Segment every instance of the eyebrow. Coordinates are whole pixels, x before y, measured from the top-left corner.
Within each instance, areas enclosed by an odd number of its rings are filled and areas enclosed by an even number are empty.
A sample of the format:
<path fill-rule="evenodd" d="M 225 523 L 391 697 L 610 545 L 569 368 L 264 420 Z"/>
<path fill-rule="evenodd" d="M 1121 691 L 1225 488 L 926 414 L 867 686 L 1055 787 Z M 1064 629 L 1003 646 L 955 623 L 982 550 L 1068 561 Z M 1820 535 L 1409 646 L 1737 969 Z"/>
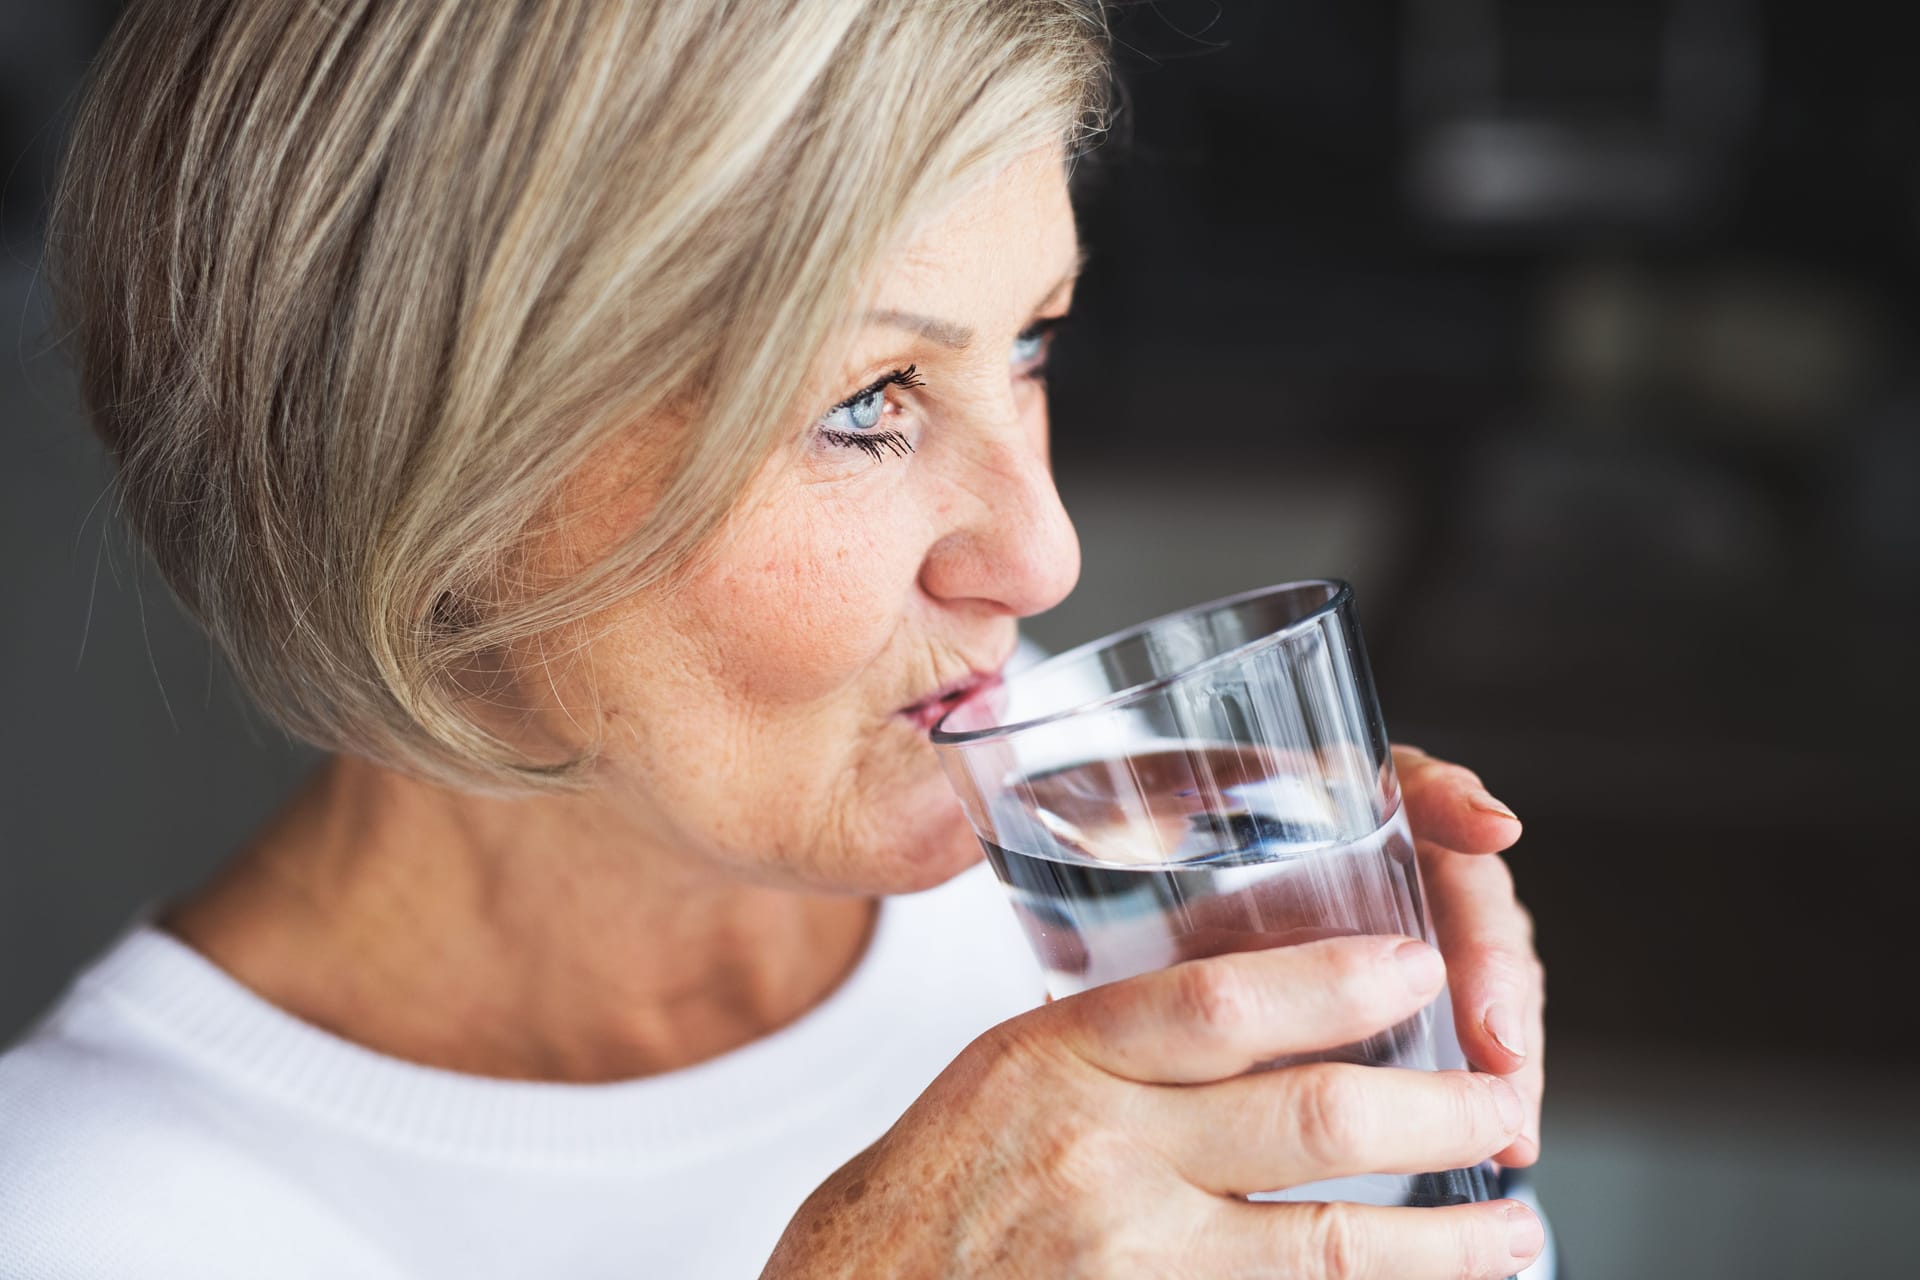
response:
<path fill-rule="evenodd" d="M 963 350 L 971 344 L 976 334 L 970 327 L 952 321 L 913 312 L 894 309 L 868 311 L 864 318 L 865 323 L 884 325 L 909 331 L 937 344 L 954 350 Z M 1049 289 L 1041 301 L 1042 308 L 1078 277 L 1086 261 L 1086 255 L 1083 251 L 1077 255 L 1073 267 Z"/>
<path fill-rule="evenodd" d="M 891 309 L 870 311 L 864 318 L 867 324 L 880 324 L 909 331 L 938 344 L 955 350 L 968 348 L 974 338 L 974 331 L 965 325 L 917 313 Z"/>

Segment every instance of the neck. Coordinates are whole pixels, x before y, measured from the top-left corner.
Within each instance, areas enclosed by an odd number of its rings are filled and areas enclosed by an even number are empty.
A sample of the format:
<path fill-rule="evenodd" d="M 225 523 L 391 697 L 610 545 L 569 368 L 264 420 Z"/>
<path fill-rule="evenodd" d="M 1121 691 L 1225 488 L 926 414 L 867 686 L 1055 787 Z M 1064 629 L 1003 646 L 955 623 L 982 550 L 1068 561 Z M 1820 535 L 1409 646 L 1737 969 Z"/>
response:
<path fill-rule="evenodd" d="M 230 868 L 167 917 L 165 925 L 267 999 L 310 1022 L 389 1056 L 478 1075 L 587 1082 L 633 1078 L 687 1067 L 769 1034 L 816 1006 L 849 974 L 864 949 L 875 911 L 870 899 L 797 892 L 751 884 L 656 847 L 589 797 L 499 799 L 459 794 L 358 760 L 333 760 Z"/>

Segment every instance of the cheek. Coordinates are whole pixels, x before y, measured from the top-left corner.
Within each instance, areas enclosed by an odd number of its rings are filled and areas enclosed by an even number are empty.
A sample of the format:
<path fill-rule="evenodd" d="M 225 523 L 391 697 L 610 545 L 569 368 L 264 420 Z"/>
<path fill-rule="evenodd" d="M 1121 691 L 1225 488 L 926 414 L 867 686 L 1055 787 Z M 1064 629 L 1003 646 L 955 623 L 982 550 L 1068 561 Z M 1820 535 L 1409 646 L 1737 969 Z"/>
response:
<path fill-rule="evenodd" d="M 772 512 L 742 528 L 725 555 L 691 584 L 687 600 L 710 642 L 716 676 L 742 699 L 770 710 L 823 701 L 859 679 L 901 630 L 909 614 L 921 558 L 910 522 L 881 520 L 873 510 L 853 510 L 848 502 L 831 501 L 775 519 Z"/>
<path fill-rule="evenodd" d="M 640 602 L 603 632 L 588 662 L 606 716 L 608 780 L 641 824 L 699 857 L 777 882 L 860 892 L 902 892 L 935 885 L 978 859 L 978 850 L 925 738 L 891 715 L 926 674 L 917 609 L 919 573 L 934 519 L 908 484 L 847 485 L 844 497 L 801 488 L 740 518 L 716 558 L 676 589 Z"/>

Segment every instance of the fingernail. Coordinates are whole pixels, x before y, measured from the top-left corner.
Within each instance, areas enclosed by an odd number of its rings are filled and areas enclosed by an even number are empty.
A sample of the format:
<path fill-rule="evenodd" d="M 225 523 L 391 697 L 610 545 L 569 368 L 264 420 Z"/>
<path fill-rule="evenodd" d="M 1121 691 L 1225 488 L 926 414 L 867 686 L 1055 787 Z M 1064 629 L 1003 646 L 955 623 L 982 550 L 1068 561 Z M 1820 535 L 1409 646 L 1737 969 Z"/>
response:
<path fill-rule="evenodd" d="M 1408 939 L 1394 949 L 1393 958 L 1398 965 L 1409 988 L 1417 994 L 1428 994 L 1438 989 L 1444 980 L 1445 965 L 1437 950 L 1423 942 Z"/>
<path fill-rule="evenodd" d="M 1518 822 L 1518 816 L 1509 808 L 1490 794 L 1483 790 L 1472 793 L 1468 798 L 1469 807 L 1477 811 L 1501 817 Z"/>
<path fill-rule="evenodd" d="M 1483 1017 L 1483 1025 L 1490 1036 L 1516 1058 L 1524 1058 L 1526 1054 L 1525 1036 L 1518 1018 L 1510 1006 L 1503 1004 L 1493 1004 Z"/>
<path fill-rule="evenodd" d="M 1526 1116 L 1524 1105 L 1517 1091 L 1506 1081 L 1496 1076 L 1486 1075 L 1487 1087 L 1493 1095 L 1505 1132 L 1516 1133 L 1522 1129 Z"/>
<path fill-rule="evenodd" d="M 1513 1203 L 1506 1208 L 1510 1255 L 1517 1259 L 1531 1258 L 1540 1252 L 1545 1242 L 1544 1229 L 1538 1218 L 1524 1205 Z"/>

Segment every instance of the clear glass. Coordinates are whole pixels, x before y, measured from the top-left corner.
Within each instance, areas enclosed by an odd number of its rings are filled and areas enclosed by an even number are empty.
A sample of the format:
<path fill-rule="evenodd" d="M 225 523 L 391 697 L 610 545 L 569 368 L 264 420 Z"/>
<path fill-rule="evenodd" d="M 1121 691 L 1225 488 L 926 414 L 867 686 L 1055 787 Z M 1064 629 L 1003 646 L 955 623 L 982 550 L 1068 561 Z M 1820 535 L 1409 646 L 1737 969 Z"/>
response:
<path fill-rule="evenodd" d="M 1172 614 L 1057 656 L 976 694 L 947 715 L 931 736 L 942 763 L 1045 970 L 1049 992 L 1057 998 L 1187 959 L 1346 934 L 1401 934 L 1432 939 L 1420 875 L 1348 584 L 1316 579 L 1265 588 Z M 1435 1205 L 1490 1199 L 1491 1170 L 1483 1167 L 1409 1175 L 1367 1175 L 1265 1193 L 1254 1198 Z M 1464 1067 L 1445 991 L 1427 1010 L 1360 1043 L 1267 1065 L 1315 1059 L 1430 1069 Z"/>

